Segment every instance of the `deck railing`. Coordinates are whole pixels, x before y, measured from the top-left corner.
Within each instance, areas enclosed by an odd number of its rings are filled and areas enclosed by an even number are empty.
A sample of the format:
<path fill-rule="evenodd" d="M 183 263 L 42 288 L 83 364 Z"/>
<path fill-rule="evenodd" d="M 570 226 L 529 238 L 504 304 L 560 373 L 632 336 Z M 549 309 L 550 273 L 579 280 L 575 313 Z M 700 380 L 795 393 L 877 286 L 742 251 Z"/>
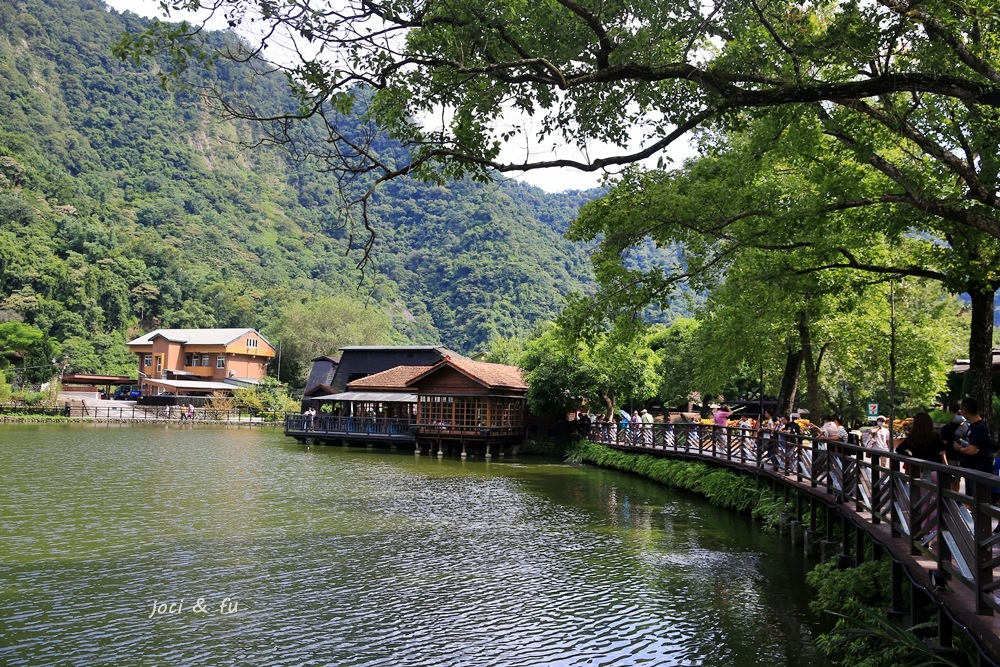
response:
<path fill-rule="evenodd" d="M 587 439 L 625 450 L 666 452 L 718 460 L 748 468 L 762 469 L 823 491 L 848 505 L 873 525 L 889 524 L 892 538 L 903 538 L 909 542 L 911 555 L 932 558 L 941 581 L 948 579 L 971 590 L 976 595 L 975 613 L 989 616 L 1000 610 L 997 594 L 1000 584 L 995 571 L 1000 561 L 993 551 L 1000 546 L 1000 533 L 993 533 L 1000 516 L 1000 508 L 990 503 L 994 488 L 1000 487 L 1000 479 L 995 475 L 861 447 L 853 437 L 848 442 L 832 441 L 806 435 L 772 435 L 766 439 L 757 436 L 754 431 L 697 424 L 657 424 L 626 427 L 593 425 Z M 951 490 L 951 480 L 960 480 L 960 491 Z"/>
<path fill-rule="evenodd" d="M 406 418 L 362 417 L 351 417 L 319 414 L 311 418 L 304 415 L 286 415 L 285 420 L 285 432 L 301 432 L 321 434 L 364 435 L 381 436 L 410 436 L 411 421 Z"/>
<path fill-rule="evenodd" d="M 130 404 L 124 404 L 120 406 L 106 405 L 84 405 L 73 403 L 57 409 L 59 414 L 67 417 L 92 419 L 96 421 L 161 422 L 207 422 L 233 424 L 273 425 L 277 426 L 283 424 L 286 413 L 282 411 L 267 411 L 223 410 L 208 408 L 195 408 L 189 412 L 186 406 L 150 406 Z"/>
<path fill-rule="evenodd" d="M 407 418 L 361 417 L 349 417 L 318 414 L 309 421 L 310 417 L 303 415 L 287 415 L 285 419 L 285 434 L 295 434 L 299 433 L 319 435 L 353 437 L 375 436 L 407 438 L 411 440 L 418 436 L 428 438 L 458 438 L 491 439 L 524 436 L 525 427 L 501 426 L 485 426 L 418 423 Z"/>

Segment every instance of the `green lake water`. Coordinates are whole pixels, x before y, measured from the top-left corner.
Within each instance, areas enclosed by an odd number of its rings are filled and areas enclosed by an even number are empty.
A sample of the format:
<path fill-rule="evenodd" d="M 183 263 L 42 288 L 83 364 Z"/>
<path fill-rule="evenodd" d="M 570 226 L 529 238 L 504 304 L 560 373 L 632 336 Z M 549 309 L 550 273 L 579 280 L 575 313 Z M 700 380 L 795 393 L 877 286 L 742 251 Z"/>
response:
<path fill-rule="evenodd" d="M 807 608 L 805 573 L 811 564 L 786 539 L 762 532 L 749 518 L 713 508 L 701 499 L 617 472 L 526 459 L 462 460 L 339 447 L 304 447 L 269 429 L 85 425 L 0 427 L 0 665 L 408 665 L 517 666 L 558 665 L 827 665 L 813 644 L 819 625 Z"/>

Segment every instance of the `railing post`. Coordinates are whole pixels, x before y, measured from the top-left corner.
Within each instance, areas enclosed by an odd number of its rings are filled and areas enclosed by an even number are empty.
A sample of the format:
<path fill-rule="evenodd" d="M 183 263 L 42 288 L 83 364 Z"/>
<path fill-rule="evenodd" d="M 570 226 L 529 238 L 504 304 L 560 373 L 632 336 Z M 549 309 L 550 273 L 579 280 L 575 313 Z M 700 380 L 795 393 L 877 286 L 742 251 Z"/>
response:
<path fill-rule="evenodd" d="M 860 513 L 863 507 L 862 502 L 862 468 L 864 456 L 863 451 L 854 449 L 856 450 L 851 450 L 854 462 L 852 483 L 854 487 L 854 501 L 855 511 Z M 848 444 L 855 446 L 859 445 L 858 438 L 853 434 L 848 434 Z"/>
<path fill-rule="evenodd" d="M 992 532 L 992 521 L 990 515 L 982 509 L 989 506 L 991 498 L 991 488 L 988 483 L 976 479 L 974 483 L 973 496 L 973 527 L 975 558 L 974 570 L 976 598 L 976 613 L 982 615 L 993 615 L 992 607 L 986 602 L 987 598 L 993 595 L 990 585 L 993 581 L 993 568 L 989 565 L 992 558 L 992 546 L 989 542 Z M 966 484 L 970 481 L 967 477 Z"/>
<path fill-rule="evenodd" d="M 801 482 L 802 478 L 801 469 L 802 469 L 801 462 L 804 458 L 805 442 L 805 437 L 801 435 L 796 437 L 795 447 L 793 449 L 793 461 L 795 477 L 797 482 Z"/>
<path fill-rule="evenodd" d="M 935 529 L 939 538 L 937 544 L 937 570 L 942 579 L 945 577 L 944 564 L 950 562 L 952 556 L 950 548 L 947 540 L 942 539 L 946 525 L 944 521 L 945 504 L 943 494 L 945 488 L 950 489 L 950 481 L 949 476 L 938 472 L 935 476 L 937 493 L 936 502 L 936 520 Z"/>
<path fill-rule="evenodd" d="M 920 550 L 916 547 L 920 540 L 918 534 L 919 528 L 918 513 L 919 507 L 923 498 L 923 491 L 918 485 L 914 483 L 914 479 L 919 478 L 919 471 L 916 466 L 910 464 L 908 481 L 909 489 L 909 499 L 908 508 L 909 512 L 910 542 L 910 555 L 920 555 Z"/>
<path fill-rule="evenodd" d="M 896 459 L 890 458 L 888 463 L 889 469 L 885 483 L 888 485 L 888 501 L 887 514 L 890 516 L 891 536 L 895 538 L 902 537 L 899 528 L 901 524 L 900 517 L 896 516 L 896 486 L 895 479 L 899 472 L 899 463 Z M 877 466 L 875 461 L 880 461 L 881 457 L 872 456 L 873 468 Z"/>

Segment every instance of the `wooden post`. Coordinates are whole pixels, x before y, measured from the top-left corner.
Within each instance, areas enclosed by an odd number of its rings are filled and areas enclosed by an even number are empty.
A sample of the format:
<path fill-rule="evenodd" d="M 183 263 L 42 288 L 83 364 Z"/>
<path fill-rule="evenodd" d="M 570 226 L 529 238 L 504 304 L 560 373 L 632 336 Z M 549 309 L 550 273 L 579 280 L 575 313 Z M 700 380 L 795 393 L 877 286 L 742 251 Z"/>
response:
<path fill-rule="evenodd" d="M 990 504 L 991 496 L 991 486 L 976 479 L 973 483 L 973 504 L 974 574 L 973 572 L 976 597 L 976 614 L 992 616 L 994 612 L 985 599 L 993 594 L 989 588 L 993 581 L 993 568 L 990 563 L 992 559 L 992 545 L 988 544 L 992 531 L 992 522 L 991 517 L 981 509 Z M 966 485 L 971 480 L 966 477 Z"/>

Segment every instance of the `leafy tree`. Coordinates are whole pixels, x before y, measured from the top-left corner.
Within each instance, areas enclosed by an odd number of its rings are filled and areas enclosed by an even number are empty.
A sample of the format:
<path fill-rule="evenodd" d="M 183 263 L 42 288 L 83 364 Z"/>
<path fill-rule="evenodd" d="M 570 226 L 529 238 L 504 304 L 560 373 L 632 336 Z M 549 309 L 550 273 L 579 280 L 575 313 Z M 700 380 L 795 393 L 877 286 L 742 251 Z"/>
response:
<path fill-rule="evenodd" d="M 678 318 L 669 327 L 657 326 L 651 330 L 648 341 L 650 347 L 658 357 L 658 375 L 660 379 L 658 397 L 667 405 L 682 405 L 688 402 L 694 392 L 700 392 L 702 388 L 694 374 L 697 361 L 704 353 L 697 338 L 699 323 L 695 318 Z"/>
<path fill-rule="evenodd" d="M 745 252 L 733 261 L 724 283 L 712 291 L 704 310 L 697 315 L 699 325 L 691 375 L 712 393 L 719 392 L 743 369 L 766 369 L 767 385 L 778 388 L 778 411 L 790 412 L 796 399 L 798 368 L 804 371 L 808 406 L 812 415 L 822 414 L 848 401 L 849 417 L 860 418 L 860 402 L 889 403 L 890 356 L 894 347 L 897 361 L 895 374 L 896 398 L 909 410 L 929 406 L 946 387 L 946 373 L 960 346 L 967 324 L 961 317 L 963 309 L 957 298 L 948 296 L 939 285 L 911 279 L 895 283 L 897 316 L 891 324 L 889 284 L 867 282 L 857 272 L 841 269 L 818 273 L 796 274 L 780 261 L 803 256 L 784 253 L 776 259 L 765 254 Z M 791 367 L 786 359 L 797 360 Z"/>
<path fill-rule="evenodd" d="M 36 327 L 20 322 L 0 322 L 0 354 L 22 353 L 35 344 L 41 341 L 44 333 Z"/>
<path fill-rule="evenodd" d="M 321 117 L 328 133 L 327 164 L 345 175 L 377 172 L 379 181 L 415 173 L 433 178 L 567 166 L 596 172 L 655 156 L 693 129 L 726 129 L 763 110 L 786 107 L 826 128 L 855 154 L 856 165 L 871 166 L 899 186 L 889 198 L 1000 237 L 996 180 L 1000 160 L 973 157 L 998 155 L 997 111 L 1000 95 L 996 32 L 1000 9 L 974 0 L 914 6 L 897 0 L 857 3 L 730 2 L 680 5 L 649 0 L 629 4 L 560 0 L 526 4 L 503 0 L 462 0 L 451 2 L 348 0 L 333 13 L 313 1 L 279 6 L 265 0 L 175 0 L 163 9 L 204 9 L 207 15 L 222 14 L 243 37 L 238 43 L 214 41 L 199 26 L 156 23 L 143 33 L 125 36 L 117 55 L 135 58 L 165 51 L 177 73 L 198 57 L 244 61 L 263 54 L 277 34 L 285 47 L 270 66 L 288 75 L 300 100 L 294 111 L 259 110 L 239 98 L 240 90 L 213 89 L 229 114 L 263 121 L 272 141 L 294 140 L 297 119 Z M 939 175 L 961 182 L 963 200 L 938 198 L 909 167 L 928 157 Z M 402 142 L 402 150 L 387 152 L 374 134 L 344 123 L 349 110 L 361 111 Z M 917 150 L 886 156 L 865 141 L 877 135 L 909 143 Z M 587 157 L 571 160 L 549 156 L 551 144 L 571 146 Z M 504 159 L 501 146 L 514 140 L 528 144 L 522 158 Z M 607 156 L 589 157 L 595 140 L 610 145 Z M 354 97 L 358 85 L 368 86 L 375 93 Z"/>
<path fill-rule="evenodd" d="M 526 345 L 526 340 L 521 338 L 511 338 L 495 337 L 490 340 L 488 344 L 484 360 L 488 362 L 516 366 L 520 364 L 522 355 L 524 354 Z"/>
<path fill-rule="evenodd" d="M 528 342 L 520 363 L 526 372 L 529 388 L 527 396 L 528 405 L 536 413 L 568 411 L 579 406 L 581 399 L 592 405 L 602 406 L 606 414 L 613 414 L 617 406 L 645 402 L 657 394 L 656 355 L 645 343 L 643 329 L 622 318 L 608 330 L 593 335 L 587 340 L 578 338 L 572 331 L 553 323 Z"/>
<path fill-rule="evenodd" d="M 275 321 L 265 329 L 264 333 L 275 346 L 280 343 L 282 376 L 299 385 L 304 383 L 312 359 L 324 355 L 335 355 L 340 347 L 352 345 L 376 345 L 398 343 L 399 339 L 388 316 L 373 305 L 366 305 L 363 300 L 341 296 L 320 298 L 289 304 Z"/>
<path fill-rule="evenodd" d="M 248 27 L 237 50 L 204 43 L 199 26 L 161 24 L 121 40 L 118 55 L 135 57 L 166 51 L 181 72 L 195 53 L 243 61 L 260 55 L 276 33 L 295 46 L 273 68 L 286 72 L 300 100 L 294 111 L 261 114 L 225 89 L 214 91 L 229 114 L 261 121 L 272 142 L 295 141 L 298 120 L 322 117 L 331 147 L 322 156 L 331 169 L 346 176 L 369 175 L 377 182 L 412 174 L 435 178 L 567 166 L 585 170 L 611 169 L 654 156 L 691 131 L 699 131 L 704 150 L 754 119 L 773 124 L 758 140 L 786 148 L 815 173 L 802 192 L 813 213 L 804 216 L 795 199 L 780 199 L 772 210 L 799 209 L 784 219 L 815 222 L 817 212 L 860 210 L 870 221 L 888 213 L 897 226 L 891 236 L 925 228 L 957 250 L 974 267 L 961 282 L 974 301 L 970 343 L 971 393 L 988 405 L 992 301 L 1000 281 L 978 269 L 994 264 L 1000 228 L 1000 43 L 990 37 L 1000 29 L 1000 8 L 974 0 L 916 5 L 898 0 L 857 3 L 730 2 L 680 5 L 649 1 L 626 4 L 562 0 L 526 5 L 508 0 L 430 2 L 421 0 L 349 1 L 333 15 L 299 2 L 278 8 L 266 0 L 189 0 L 164 6 L 224 13 L 233 28 Z M 349 110 L 359 110 L 402 142 L 402 151 L 385 152 L 373 133 L 361 134 L 343 123 Z M 594 140 L 609 144 L 608 154 L 576 160 L 550 157 L 550 144 L 569 146 L 590 157 Z M 514 140 L 527 143 L 526 158 L 505 159 L 501 147 Z M 371 197 L 370 179 L 353 195 L 364 201 Z M 334 60 L 317 55 L 329 49 L 342 55 Z M 359 84 L 375 92 L 356 95 Z"/>

